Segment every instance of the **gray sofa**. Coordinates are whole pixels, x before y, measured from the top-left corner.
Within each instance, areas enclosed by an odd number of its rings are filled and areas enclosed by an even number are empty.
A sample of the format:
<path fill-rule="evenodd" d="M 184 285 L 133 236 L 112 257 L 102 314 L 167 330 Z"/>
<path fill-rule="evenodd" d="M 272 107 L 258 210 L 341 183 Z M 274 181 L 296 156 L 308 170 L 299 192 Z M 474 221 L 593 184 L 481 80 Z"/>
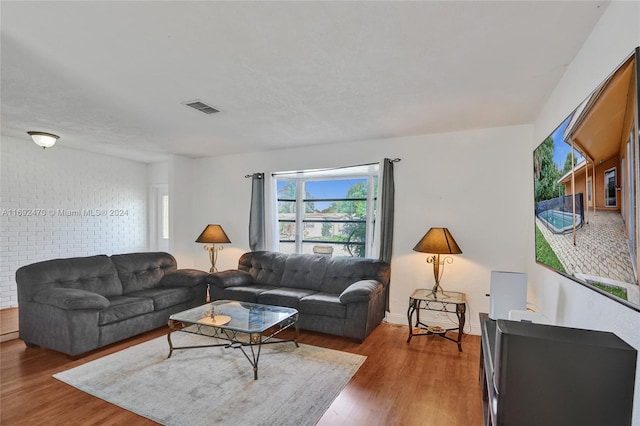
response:
<path fill-rule="evenodd" d="M 362 342 L 382 320 L 385 314 L 386 290 L 390 277 L 390 268 L 388 264 L 379 260 L 348 257 L 330 258 L 322 255 L 302 254 L 287 254 L 264 251 L 244 253 L 239 260 L 238 269 L 210 274 L 208 278 L 212 300 L 226 299 L 290 307 L 299 310 L 299 326 L 303 329 L 348 337 L 357 342 Z"/>
<path fill-rule="evenodd" d="M 167 324 L 170 314 L 206 303 L 206 272 L 188 269 L 178 270 L 175 259 L 171 254 L 160 252 L 123 254 L 110 256 L 102 255 L 44 261 L 21 267 L 16 271 L 19 311 L 19 336 L 29 346 L 41 346 L 74 356 Z"/>

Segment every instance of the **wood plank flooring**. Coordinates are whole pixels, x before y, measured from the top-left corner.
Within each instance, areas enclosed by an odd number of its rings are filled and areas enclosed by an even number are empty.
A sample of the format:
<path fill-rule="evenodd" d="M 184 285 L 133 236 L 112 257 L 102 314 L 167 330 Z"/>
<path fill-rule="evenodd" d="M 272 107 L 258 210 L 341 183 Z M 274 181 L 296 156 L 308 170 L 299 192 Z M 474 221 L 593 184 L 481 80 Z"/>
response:
<path fill-rule="evenodd" d="M 478 336 L 463 336 L 463 353 L 458 352 L 456 344 L 434 336 L 414 338 L 410 344 L 406 344 L 407 326 L 382 324 L 361 344 L 353 343 L 348 339 L 301 330 L 300 342 L 364 355 L 369 357 L 317 424 L 323 426 L 346 425 L 351 426 L 368 425 L 482 425 L 481 393 L 478 372 L 480 340 Z M 21 339 L 0 343 L 0 425 L 151 425 L 156 423 L 84 393 L 51 377 L 54 374 L 128 347 L 166 334 L 168 328 L 161 328 L 93 352 L 78 360 L 70 360 L 63 354 L 40 348 L 26 348 Z"/>
<path fill-rule="evenodd" d="M 8 308 L 0 310 L 0 342 L 2 342 L 17 338 L 18 338 L 18 308 Z"/>

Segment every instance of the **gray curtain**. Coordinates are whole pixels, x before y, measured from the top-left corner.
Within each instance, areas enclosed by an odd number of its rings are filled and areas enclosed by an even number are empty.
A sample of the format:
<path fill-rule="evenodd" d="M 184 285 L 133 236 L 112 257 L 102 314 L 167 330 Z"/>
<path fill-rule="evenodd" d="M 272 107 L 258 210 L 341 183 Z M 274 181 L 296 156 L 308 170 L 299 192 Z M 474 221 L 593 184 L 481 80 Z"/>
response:
<path fill-rule="evenodd" d="M 265 230 L 265 218 L 264 199 L 265 195 L 264 180 L 264 173 L 255 173 L 251 176 L 252 180 L 252 187 L 249 224 L 249 246 L 252 251 L 260 250 L 264 250 L 266 237 Z"/>
<path fill-rule="evenodd" d="M 380 250 L 379 259 L 390 264 L 391 262 L 393 239 L 394 217 L 394 198 L 395 194 L 394 181 L 394 170 L 393 163 L 400 160 L 398 159 L 391 160 L 386 157 L 383 162 L 383 170 L 381 188 L 381 210 L 380 218 L 381 222 L 380 231 Z M 390 282 L 386 292 L 386 310 L 389 311 L 389 302 Z"/>
<path fill-rule="evenodd" d="M 385 158 L 383 162 L 383 177 L 381 185 L 381 207 L 380 218 L 381 222 L 380 231 L 380 250 L 379 259 L 384 261 L 390 264 L 391 260 L 393 239 L 394 211 L 394 196 L 395 192 L 394 185 L 394 170 L 393 163 L 399 159 L 392 160 Z"/>

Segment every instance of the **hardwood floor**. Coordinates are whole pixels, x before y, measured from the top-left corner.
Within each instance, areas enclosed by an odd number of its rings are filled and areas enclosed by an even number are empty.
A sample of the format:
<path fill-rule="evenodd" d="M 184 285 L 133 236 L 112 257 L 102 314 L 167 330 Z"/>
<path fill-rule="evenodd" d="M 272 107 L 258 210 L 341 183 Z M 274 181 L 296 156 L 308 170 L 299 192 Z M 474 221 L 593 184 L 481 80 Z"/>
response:
<path fill-rule="evenodd" d="M 0 310 L 0 342 L 2 342 L 17 338 L 18 336 L 18 308 L 7 308 Z"/>
<path fill-rule="evenodd" d="M 463 337 L 463 353 L 458 352 L 456 344 L 434 336 L 414 338 L 410 344 L 406 343 L 407 327 L 383 323 L 360 345 L 347 339 L 301 330 L 299 342 L 365 355 L 369 357 L 322 418 L 317 425 L 439 425 L 482 425 L 481 391 L 478 372 L 480 337 L 467 335 Z M 1 425 L 124 425 L 150 425 L 156 423 L 84 393 L 51 377 L 54 374 L 128 347 L 166 334 L 168 328 L 161 328 L 93 352 L 78 360 L 70 360 L 63 354 L 40 348 L 26 348 L 21 339 L 0 343 Z"/>

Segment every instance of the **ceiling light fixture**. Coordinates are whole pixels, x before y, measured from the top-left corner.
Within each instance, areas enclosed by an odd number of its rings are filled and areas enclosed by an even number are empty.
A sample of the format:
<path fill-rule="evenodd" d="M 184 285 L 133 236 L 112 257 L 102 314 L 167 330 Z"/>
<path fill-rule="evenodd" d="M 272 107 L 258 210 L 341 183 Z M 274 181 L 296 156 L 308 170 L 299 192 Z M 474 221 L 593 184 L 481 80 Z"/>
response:
<path fill-rule="evenodd" d="M 50 133 L 34 131 L 29 131 L 26 133 L 31 136 L 34 142 L 38 145 L 44 148 L 52 147 L 60 137 Z"/>

